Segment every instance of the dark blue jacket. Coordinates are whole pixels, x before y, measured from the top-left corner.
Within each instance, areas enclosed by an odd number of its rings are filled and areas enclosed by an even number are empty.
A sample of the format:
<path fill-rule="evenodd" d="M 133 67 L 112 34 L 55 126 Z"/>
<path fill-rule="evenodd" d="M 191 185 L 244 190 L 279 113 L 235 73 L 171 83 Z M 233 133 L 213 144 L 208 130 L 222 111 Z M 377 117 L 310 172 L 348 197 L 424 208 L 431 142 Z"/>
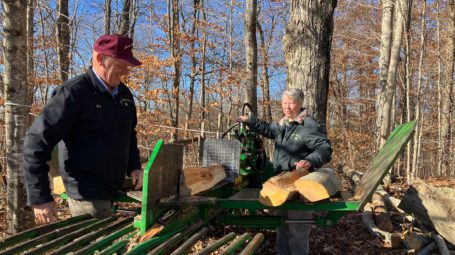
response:
<path fill-rule="evenodd" d="M 46 203 L 52 200 L 48 176 L 49 168 L 47 164 L 51 157 L 51 152 L 55 145 L 59 142 L 59 158 L 60 172 L 68 195 L 74 199 L 98 199 L 109 200 L 114 198 L 122 185 L 125 175 L 136 169 L 140 169 L 140 164 L 135 127 L 137 122 L 136 111 L 133 97 L 130 91 L 123 83 L 118 86 L 119 92 L 115 99 L 103 86 L 90 68 L 87 72 L 68 81 L 54 91 L 53 96 L 27 132 L 24 143 L 24 173 L 29 205 Z"/>
<path fill-rule="evenodd" d="M 272 162 L 276 173 L 295 169 L 295 162 L 302 160 L 308 160 L 311 164 L 311 170 L 318 168 L 331 160 L 332 150 L 330 142 L 326 135 L 324 134 L 320 125 L 317 121 L 310 117 L 306 117 L 306 113 L 302 108 L 302 112 L 294 121 L 290 122 L 285 118 L 277 122 L 268 123 L 251 116 L 247 124 L 249 127 L 270 139 L 274 139 L 275 148 Z"/>

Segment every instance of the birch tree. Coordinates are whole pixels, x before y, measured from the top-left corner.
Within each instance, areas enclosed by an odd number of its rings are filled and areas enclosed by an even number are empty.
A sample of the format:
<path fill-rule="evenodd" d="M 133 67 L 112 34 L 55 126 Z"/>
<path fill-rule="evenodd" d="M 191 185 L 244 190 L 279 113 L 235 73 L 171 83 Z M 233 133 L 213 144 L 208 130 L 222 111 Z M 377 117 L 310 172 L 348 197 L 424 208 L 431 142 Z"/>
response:
<path fill-rule="evenodd" d="M 29 224 L 31 217 L 31 211 L 26 209 L 26 195 L 24 183 L 22 155 L 23 147 L 23 140 L 27 128 L 28 116 L 31 104 L 28 94 L 27 63 L 27 31 L 26 27 L 27 21 L 27 0 L 21 0 L 9 1 L 3 0 L 2 4 L 4 17 L 3 22 L 3 32 L 4 36 L 3 40 L 4 54 L 4 82 L 5 88 L 4 92 L 5 102 L 5 133 L 7 180 L 7 211 L 8 233 L 13 234 L 25 229 Z"/>
<path fill-rule="evenodd" d="M 327 106 L 327 100 L 329 84 L 330 64 L 330 52 L 332 39 L 333 25 L 333 14 L 338 1 L 335 0 L 292 0 L 290 10 L 290 16 L 287 24 L 283 41 L 284 56 L 287 67 L 287 88 L 300 88 L 305 94 L 305 99 L 304 103 L 309 109 L 311 114 L 320 124 L 324 126 L 326 122 Z"/>
<path fill-rule="evenodd" d="M 400 53 L 403 29 L 403 17 L 402 6 L 406 6 L 405 0 L 383 0 L 383 10 L 381 32 L 380 67 L 379 96 L 377 124 L 378 131 L 377 142 L 378 150 L 384 145 L 391 130 L 392 117 L 392 106 L 395 94 L 397 70 L 400 59 L 399 53 Z"/>

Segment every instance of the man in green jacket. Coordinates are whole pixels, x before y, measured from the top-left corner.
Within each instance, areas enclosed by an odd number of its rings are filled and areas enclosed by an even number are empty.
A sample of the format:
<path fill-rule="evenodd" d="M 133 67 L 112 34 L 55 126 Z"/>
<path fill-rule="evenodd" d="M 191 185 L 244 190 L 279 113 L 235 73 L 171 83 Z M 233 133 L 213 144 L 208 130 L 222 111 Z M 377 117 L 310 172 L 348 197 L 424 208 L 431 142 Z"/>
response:
<path fill-rule="evenodd" d="M 299 89 L 292 88 L 285 91 L 282 98 L 282 109 L 285 116 L 278 122 L 272 122 L 270 123 L 262 121 L 253 116 L 242 116 L 238 117 L 237 121 L 246 123 L 248 127 L 270 139 L 274 139 L 275 148 L 273 158 L 273 163 L 276 174 L 286 171 L 291 171 L 297 169 L 312 171 L 317 168 L 330 161 L 332 152 L 330 142 L 317 121 L 308 116 L 306 109 L 302 108 L 304 93 Z M 308 254 L 309 250 L 309 241 L 308 236 L 311 230 L 311 225 L 302 223 L 290 223 L 280 227 L 277 232 L 277 239 L 276 243 L 277 254 Z M 281 211 L 280 215 L 289 219 L 309 219 L 312 215 L 311 211 L 288 210 L 286 211 Z"/>

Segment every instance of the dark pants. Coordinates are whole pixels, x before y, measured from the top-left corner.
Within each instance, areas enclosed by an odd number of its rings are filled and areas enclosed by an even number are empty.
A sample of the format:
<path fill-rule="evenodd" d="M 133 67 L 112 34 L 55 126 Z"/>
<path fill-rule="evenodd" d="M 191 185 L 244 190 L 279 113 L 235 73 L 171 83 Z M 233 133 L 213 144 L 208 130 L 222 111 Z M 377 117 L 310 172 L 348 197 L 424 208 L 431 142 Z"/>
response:
<path fill-rule="evenodd" d="M 276 238 L 276 248 L 277 254 L 282 255 L 305 255 L 309 253 L 309 236 L 311 229 L 311 223 L 287 223 L 278 228 Z M 312 211 L 290 210 L 276 210 L 277 214 L 287 219 L 301 219 L 308 220 L 312 219 Z"/>
<path fill-rule="evenodd" d="M 77 216 L 87 214 L 89 214 L 96 218 L 106 218 L 111 216 L 112 212 L 112 201 L 108 200 L 76 200 L 68 197 L 68 202 L 70 211 L 72 216 Z"/>

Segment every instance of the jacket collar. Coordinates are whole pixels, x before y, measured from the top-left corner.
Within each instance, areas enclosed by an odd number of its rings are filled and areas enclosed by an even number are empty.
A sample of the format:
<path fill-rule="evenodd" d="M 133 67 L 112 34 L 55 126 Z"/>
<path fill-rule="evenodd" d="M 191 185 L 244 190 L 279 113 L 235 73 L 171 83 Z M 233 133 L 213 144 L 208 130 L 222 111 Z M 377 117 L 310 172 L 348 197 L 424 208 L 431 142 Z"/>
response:
<path fill-rule="evenodd" d="M 301 108 L 301 112 L 299 114 L 292 122 L 296 122 L 301 125 L 302 124 L 303 124 L 304 119 L 309 115 L 308 112 L 309 111 L 305 108 Z M 289 121 L 289 118 L 285 116 L 285 117 L 280 120 L 279 122 L 280 126 L 282 126 Z"/>
<path fill-rule="evenodd" d="M 101 93 L 108 92 L 104 84 L 101 84 L 99 80 L 93 70 L 92 67 L 89 67 L 86 73 L 95 92 L 99 92 Z M 122 83 L 121 82 L 119 86 L 117 86 L 118 90 L 118 93 L 122 92 L 124 84 Z"/>

